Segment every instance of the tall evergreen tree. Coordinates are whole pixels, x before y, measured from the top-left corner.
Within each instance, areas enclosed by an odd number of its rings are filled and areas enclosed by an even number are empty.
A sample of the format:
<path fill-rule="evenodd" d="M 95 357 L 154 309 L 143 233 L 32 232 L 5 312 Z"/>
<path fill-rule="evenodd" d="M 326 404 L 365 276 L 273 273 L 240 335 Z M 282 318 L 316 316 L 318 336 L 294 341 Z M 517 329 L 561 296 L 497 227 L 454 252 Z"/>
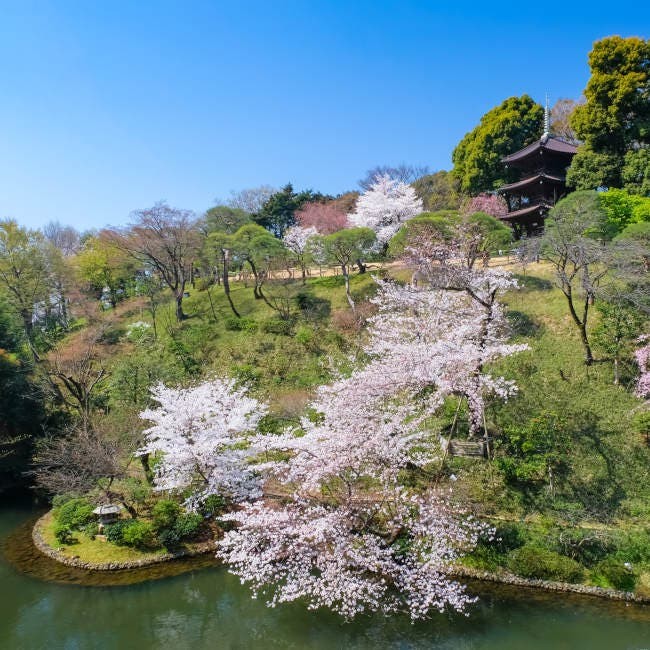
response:
<path fill-rule="evenodd" d="M 511 97 L 489 111 L 482 117 L 478 126 L 464 136 L 453 152 L 454 173 L 460 183 L 460 188 L 463 193 L 474 195 L 495 189 L 506 181 L 513 180 L 501 162 L 502 157 L 526 146 L 541 136 L 543 128 L 543 107 L 526 94 L 519 97 Z"/>
<path fill-rule="evenodd" d="M 588 57 L 592 74 L 585 90 L 586 103 L 575 108 L 570 121 L 578 139 L 584 142 L 574 159 L 567 176 L 567 182 L 578 189 L 595 189 L 599 187 L 621 187 L 629 185 L 631 191 L 647 190 L 650 183 L 650 160 L 647 155 L 650 144 L 650 41 L 637 37 L 625 38 L 613 36 L 596 42 Z"/>

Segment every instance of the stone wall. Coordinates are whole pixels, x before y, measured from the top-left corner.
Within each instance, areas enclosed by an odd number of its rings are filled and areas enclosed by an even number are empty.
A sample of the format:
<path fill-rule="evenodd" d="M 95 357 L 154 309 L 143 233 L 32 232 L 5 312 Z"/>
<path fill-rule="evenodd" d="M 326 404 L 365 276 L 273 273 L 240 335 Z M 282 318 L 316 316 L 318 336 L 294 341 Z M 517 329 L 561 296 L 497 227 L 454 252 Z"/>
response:
<path fill-rule="evenodd" d="M 525 578 L 505 572 L 493 573 L 468 567 L 457 566 L 452 570 L 453 577 L 475 579 L 523 587 L 543 589 L 549 591 L 573 593 L 615 600 L 642 603 L 650 603 L 650 597 L 641 596 L 628 592 L 588 585 Z M 192 548 L 139 560 L 123 562 L 111 562 L 98 564 L 85 562 L 77 558 L 72 558 L 53 548 L 43 539 L 42 528 L 48 515 L 44 515 L 35 524 L 32 532 L 32 536 L 35 546 L 44 554 L 53 559 L 66 565 L 82 569 L 104 571 L 139 568 L 184 557 L 191 557 L 215 551 L 215 543 L 211 541 L 198 544 Z"/>
<path fill-rule="evenodd" d="M 558 582 L 539 579 L 524 578 L 507 572 L 493 573 L 468 567 L 457 566 L 453 570 L 453 576 L 461 578 L 463 577 L 511 585 L 542 589 L 549 591 L 572 593 L 593 596 L 615 600 L 642 603 L 650 603 L 650 598 L 629 592 L 620 591 L 613 589 L 574 583 Z"/>

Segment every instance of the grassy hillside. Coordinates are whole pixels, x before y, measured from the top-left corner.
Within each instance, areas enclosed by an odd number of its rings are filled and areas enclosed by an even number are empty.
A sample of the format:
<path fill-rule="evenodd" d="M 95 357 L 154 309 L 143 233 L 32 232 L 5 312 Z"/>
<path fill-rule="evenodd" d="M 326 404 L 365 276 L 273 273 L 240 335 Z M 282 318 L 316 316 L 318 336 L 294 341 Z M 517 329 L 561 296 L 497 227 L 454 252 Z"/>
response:
<path fill-rule="evenodd" d="M 517 382 L 519 393 L 506 404 L 490 404 L 487 414 L 493 449 L 492 460 L 449 458 L 426 479 L 454 486 L 455 497 L 498 524 L 500 542 L 482 546 L 468 562 L 492 569 L 504 567 L 526 575 L 584 580 L 603 585 L 624 586 L 628 570 L 620 567 L 632 563 L 635 583 L 644 589 L 650 562 L 650 535 L 645 528 L 650 514 L 650 449 L 635 428 L 634 417 L 640 403 L 631 393 L 635 370 L 631 361 L 623 367 L 621 386 L 613 385 L 613 368 L 607 361 L 585 367 L 577 331 L 570 320 L 562 294 L 554 287 L 549 268 L 536 264 L 519 277 L 521 289 L 505 296 L 514 339 L 529 344 L 530 350 L 505 359 L 493 370 Z M 255 300 L 252 288 L 233 281 L 232 298 L 243 318 L 234 318 L 220 286 L 191 290 L 186 302 L 187 321 L 175 323 L 171 304 L 162 305 L 157 312 L 155 338 L 152 327 L 134 327 L 134 323 L 152 321 L 144 303 L 135 299 L 107 317 L 102 346 L 109 373 L 100 401 L 107 427 L 127 432 L 142 426 L 136 415 L 148 402 L 147 387 L 157 381 L 183 383 L 214 373 L 238 377 L 272 406 L 262 427 L 276 432 L 301 415 L 315 388 L 331 379 L 333 373 L 363 359 L 360 347 L 364 336 L 363 317 L 372 311 L 366 300 L 376 288 L 370 274 L 353 276 L 352 289 L 358 302 L 360 318 L 353 318 L 345 300 L 342 277 L 310 278 L 306 284 L 272 285 L 266 289 L 270 302 L 292 309 L 291 321 L 284 321 L 262 300 Z M 429 423 L 435 437 L 448 431 L 457 403 L 451 402 Z M 408 272 L 392 269 L 382 271 L 404 280 Z"/>

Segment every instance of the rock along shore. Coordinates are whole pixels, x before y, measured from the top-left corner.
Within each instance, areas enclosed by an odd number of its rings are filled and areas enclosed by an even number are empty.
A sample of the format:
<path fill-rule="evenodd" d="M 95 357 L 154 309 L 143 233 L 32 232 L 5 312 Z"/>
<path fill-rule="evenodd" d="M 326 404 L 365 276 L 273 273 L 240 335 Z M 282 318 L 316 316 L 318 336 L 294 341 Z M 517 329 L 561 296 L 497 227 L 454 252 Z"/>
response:
<path fill-rule="evenodd" d="M 455 566 L 451 572 L 454 577 L 465 578 L 557 592 L 572 593 L 613 600 L 640 603 L 650 603 L 650 597 L 608 588 L 580 584 L 525 578 L 506 572 L 494 573 L 469 567 Z M 205 542 L 176 552 L 136 560 L 120 562 L 92 563 L 68 556 L 50 546 L 42 536 L 43 528 L 47 514 L 37 520 L 32 531 L 32 539 L 39 551 L 54 560 L 72 567 L 95 571 L 106 571 L 135 569 L 183 558 L 192 557 L 215 551 L 214 541 Z"/>
<path fill-rule="evenodd" d="M 529 588 L 541 589 L 549 591 L 580 594 L 613 600 L 640 603 L 650 603 L 650 597 L 643 596 L 630 592 L 621 591 L 609 588 L 573 583 L 560 582 L 538 579 L 525 578 L 506 572 L 494 573 L 469 567 L 455 566 L 451 572 L 454 577 L 467 578 Z"/>

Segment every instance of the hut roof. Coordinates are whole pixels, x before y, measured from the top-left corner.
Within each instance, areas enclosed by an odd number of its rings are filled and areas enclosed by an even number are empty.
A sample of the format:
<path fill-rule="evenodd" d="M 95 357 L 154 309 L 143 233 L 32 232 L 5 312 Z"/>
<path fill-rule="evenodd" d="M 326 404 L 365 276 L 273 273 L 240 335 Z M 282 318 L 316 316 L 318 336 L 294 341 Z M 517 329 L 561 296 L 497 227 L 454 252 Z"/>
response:
<path fill-rule="evenodd" d="M 502 162 L 507 164 L 520 161 L 527 158 L 532 155 L 543 151 L 547 151 L 559 154 L 563 154 L 571 157 L 576 153 L 577 147 L 558 138 L 552 137 L 543 137 L 520 150 L 502 158 Z"/>
<path fill-rule="evenodd" d="M 105 515 L 120 514 L 121 510 L 121 506 L 114 504 L 109 504 L 105 505 L 101 505 L 94 509 L 93 513 L 97 515 Z"/>
<path fill-rule="evenodd" d="M 561 177 L 543 172 L 536 175 L 528 177 L 519 181 L 501 186 L 498 191 L 507 191 L 519 189 L 532 185 L 539 184 L 540 181 L 546 180 L 560 184 L 564 183 L 564 179 Z"/>

